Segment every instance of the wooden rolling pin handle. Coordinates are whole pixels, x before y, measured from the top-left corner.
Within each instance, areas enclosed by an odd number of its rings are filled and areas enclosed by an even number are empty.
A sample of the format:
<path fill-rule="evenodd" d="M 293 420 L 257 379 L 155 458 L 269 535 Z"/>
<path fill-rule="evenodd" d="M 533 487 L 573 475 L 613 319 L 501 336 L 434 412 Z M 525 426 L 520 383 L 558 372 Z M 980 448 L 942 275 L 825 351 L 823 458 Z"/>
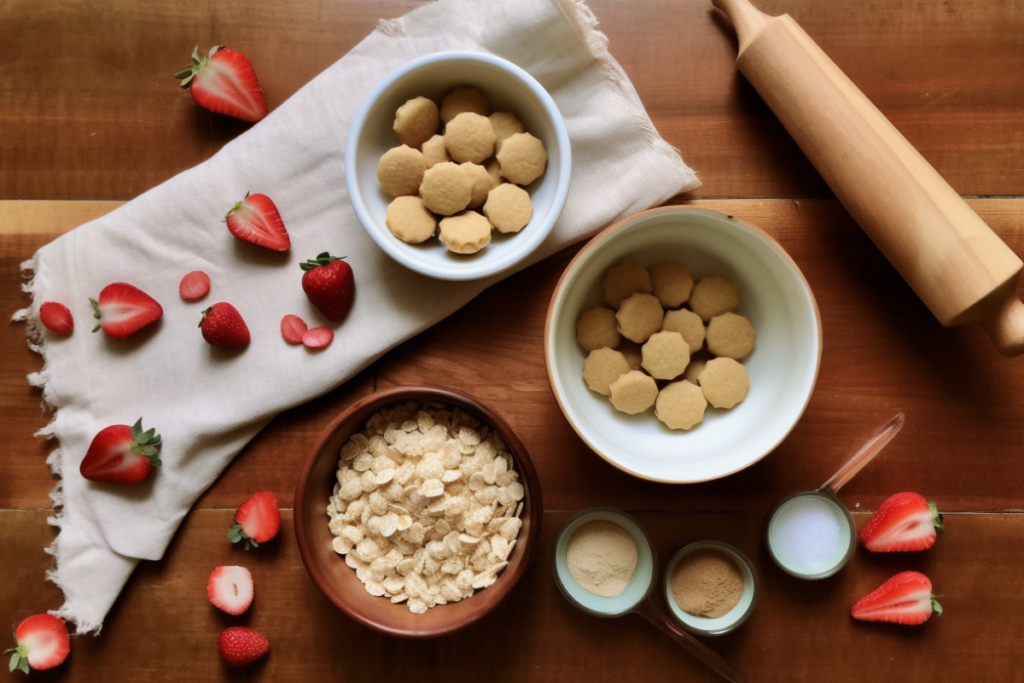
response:
<path fill-rule="evenodd" d="M 1021 355 L 1024 351 L 1024 304 L 1016 296 L 1014 287 L 1007 287 L 1007 291 L 994 293 L 992 306 L 988 312 L 979 319 L 980 324 L 984 327 L 1001 353 L 1010 357 Z"/>

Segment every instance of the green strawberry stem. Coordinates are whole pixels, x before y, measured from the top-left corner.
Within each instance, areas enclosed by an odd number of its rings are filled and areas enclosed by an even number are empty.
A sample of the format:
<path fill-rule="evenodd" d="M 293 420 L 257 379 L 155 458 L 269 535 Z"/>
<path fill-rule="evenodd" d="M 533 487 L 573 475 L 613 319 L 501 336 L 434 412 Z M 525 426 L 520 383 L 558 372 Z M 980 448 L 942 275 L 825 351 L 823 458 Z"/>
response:
<path fill-rule="evenodd" d="M 246 536 L 241 525 L 239 524 L 235 524 L 229 529 L 228 534 L 229 540 L 233 543 L 239 543 L 245 540 L 245 550 L 249 550 L 250 546 L 254 547 L 258 547 L 259 544 L 254 540 Z"/>
<path fill-rule="evenodd" d="M 314 259 L 307 260 L 306 262 L 300 264 L 300 268 L 304 271 L 308 271 L 320 266 L 325 266 L 334 261 L 347 258 L 346 256 L 340 257 L 335 257 L 330 255 L 329 252 L 322 252 Z"/>
<path fill-rule="evenodd" d="M 17 646 L 19 647 L 6 650 L 4 654 L 13 653 L 9 665 L 9 672 L 13 672 L 17 669 L 26 674 L 30 674 L 30 669 L 28 659 L 28 649 L 24 646 Z"/>
<path fill-rule="evenodd" d="M 931 600 L 931 604 L 933 611 L 936 615 L 940 615 L 943 613 L 943 609 L 933 594 L 930 599 Z"/>
<path fill-rule="evenodd" d="M 131 446 L 131 450 L 140 455 L 148 457 L 152 466 L 158 466 L 162 464 L 159 455 L 159 449 L 162 444 L 161 436 L 155 433 L 155 428 L 143 431 L 142 426 L 142 417 L 131 427 L 131 432 L 133 439 Z"/>

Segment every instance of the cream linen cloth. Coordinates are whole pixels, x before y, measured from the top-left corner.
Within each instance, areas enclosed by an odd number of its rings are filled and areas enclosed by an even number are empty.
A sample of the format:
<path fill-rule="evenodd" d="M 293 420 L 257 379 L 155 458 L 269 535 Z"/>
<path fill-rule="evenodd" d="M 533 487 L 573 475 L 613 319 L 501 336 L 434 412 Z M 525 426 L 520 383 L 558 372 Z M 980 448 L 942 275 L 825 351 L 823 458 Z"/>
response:
<path fill-rule="evenodd" d="M 494 53 L 525 68 L 550 92 L 564 117 L 572 146 L 571 188 L 560 220 L 531 263 L 590 235 L 617 218 L 660 203 L 700 184 L 678 154 L 658 136 L 625 74 L 607 51 L 607 42 L 586 5 L 571 0 L 439 0 L 381 25 L 354 49 L 208 161 L 173 178 L 98 220 L 85 224 L 40 249 L 24 267 L 35 275 L 26 286 L 34 302 L 15 318 L 26 320 L 31 343 L 45 358 L 43 370 L 29 377 L 57 412 L 42 434 L 60 442 L 48 461 L 62 480 L 52 494 L 59 533 L 49 551 L 57 562 L 48 577 L 63 590 L 66 602 L 54 613 L 75 623 L 79 632 L 96 632 L 139 560 L 158 560 L 195 500 L 274 415 L 337 387 L 391 348 L 452 313 L 494 281 L 455 283 L 422 278 L 390 260 L 363 232 L 349 204 L 344 175 L 344 151 L 349 125 L 364 97 L 379 80 L 408 61 L 435 51 L 466 50 Z M 354 306 L 330 347 L 318 354 L 284 344 L 278 329 L 283 314 L 295 313 L 315 325 L 325 323 L 301 290 L 299 263 L 323 251 L 347 256 L 357 279 Z M 139 417 L 163 435 L 162 467 L 139 486 L 98 485 L 83 480 L 78 469 L 93 436 L 108 424 L 131 424 Z M 161 302 L 165 314 L 155 328 L 123 341 L 92 333 L 89 299 L 115 280 L 133 283 Z M 249 191 L 271 194 L 285 219 L 293 244 L 285 256 L 240 247 L 221 222 L 226 210 Z M 197 326 L 202 309 L 221 300 L 237 306 L 252 332 L 252 344 L 240 354 L 221 354 L 203 342 Z M 67 303 L 76 318 L 76 331 L 66 339 L 44 332 L 38 324 L 38 304 L 50 300 Z M 185 304 L 176 293 L 180 276 L 197 268 L 209 273 L 212 292 L 202 303 Z"/>

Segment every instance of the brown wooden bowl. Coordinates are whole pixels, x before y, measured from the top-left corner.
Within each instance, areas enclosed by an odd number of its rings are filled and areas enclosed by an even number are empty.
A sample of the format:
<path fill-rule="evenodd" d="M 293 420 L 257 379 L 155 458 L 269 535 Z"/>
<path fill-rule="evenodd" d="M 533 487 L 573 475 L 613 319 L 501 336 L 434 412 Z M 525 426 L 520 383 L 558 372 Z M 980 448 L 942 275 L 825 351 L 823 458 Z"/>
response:
<path fill-rule="evenodd" d="M 311 578 L 324 595 L 349 616 L 364 625 L 389 635 L 418 638 L 447 634 L 476 622 L 505 598 L 528 568 L 534 557 L 539 540 L 543 505 L 539 479 L 525 446 L 499 414 L 476 400 L 447 390 L 428 388 L 398 388 L 378 392 L 351 405 L 324 429 L 303 466 L 295 494 L 294 524 L 300 555 Z M 392 604 L 387 598 L 370 596 L 355 573 L 333 549 L 326 510 L 335 483 L 340 449 L 353 433 L 363 428 L 368 419 L 383 408 L 408 401 L 439 402 L 458 407 L 474 415 L 497 431 L 508 447 L 525 492 L 521 517 L 523 525 L 507 565 L 493 585 L 460 602 L 437 606 L 420 615 L 412 614 L 405 604 Z"/>

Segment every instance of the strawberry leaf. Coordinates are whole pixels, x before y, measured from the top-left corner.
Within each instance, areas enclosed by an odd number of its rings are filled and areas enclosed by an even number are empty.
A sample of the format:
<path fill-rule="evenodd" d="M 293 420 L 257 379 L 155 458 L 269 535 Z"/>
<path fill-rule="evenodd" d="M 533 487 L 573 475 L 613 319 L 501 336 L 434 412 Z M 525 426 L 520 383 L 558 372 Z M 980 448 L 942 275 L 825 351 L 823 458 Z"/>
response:
<path fill-rule="evenodd" d="M 940 615 L 943 613 L 943 609 L 939 602 L 938 602 L 933 595 L 931 598 L 931 603 L 933 611 L 936 615 Z"/>

